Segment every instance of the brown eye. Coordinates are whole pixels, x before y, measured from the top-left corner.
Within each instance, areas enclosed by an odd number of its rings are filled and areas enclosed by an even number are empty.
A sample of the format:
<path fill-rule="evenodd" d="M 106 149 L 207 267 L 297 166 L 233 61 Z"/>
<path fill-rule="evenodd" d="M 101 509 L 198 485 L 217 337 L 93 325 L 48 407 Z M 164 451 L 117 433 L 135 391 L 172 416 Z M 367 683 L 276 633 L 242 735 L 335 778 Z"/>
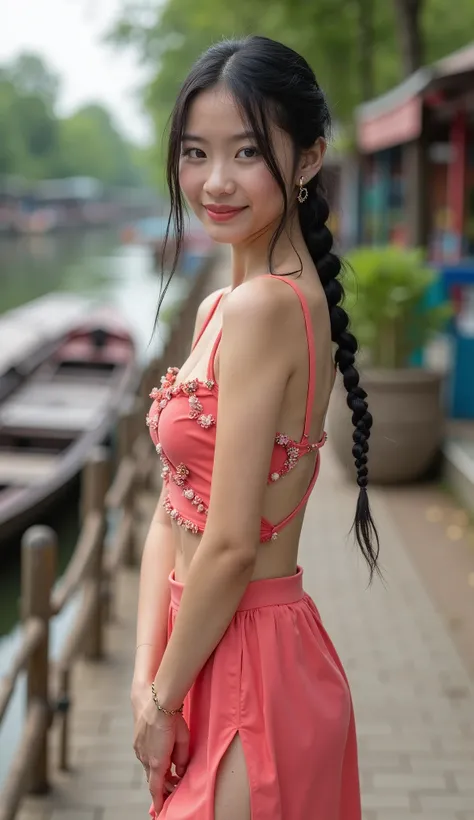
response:
<path fill-rule="evenodd" d="M 190 148 L 182 151 L 182 156 L 187 157 L 191 159 L 201 159 L 205 158 L 205 153 L 201 149 L 197 148 Z"/>
<path fill-rule="evenodd" d="M 259 152 L 257 148 L 249 146 L 240 150 L 237 156 L 244 155 L 240 158 L 250 159 L 253 159 L 259 156 Z"/>

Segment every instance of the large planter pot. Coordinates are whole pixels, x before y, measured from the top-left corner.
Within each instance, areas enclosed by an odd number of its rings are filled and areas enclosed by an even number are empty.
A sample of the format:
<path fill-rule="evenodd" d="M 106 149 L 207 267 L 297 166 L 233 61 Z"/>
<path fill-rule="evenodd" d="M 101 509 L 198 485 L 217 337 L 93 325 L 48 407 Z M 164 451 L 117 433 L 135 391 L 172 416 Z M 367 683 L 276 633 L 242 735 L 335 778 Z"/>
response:
<path fill-rule="evenodd" d="M 369 407 L 374 420 L 369 443 L 369 482 L 383 484 L 409 482 L 423 477 L 436 460 L 442 442 L 444 417 L 441 400 L 442 375 L 419 369 L 387 370 L 365 369 L 361 375 L 361 384 L 368 394 Z M 355 477 L 355 468 L 351 450 L 353 445 L 351 413 L 346 402 L 347 394 L 342 383 L 342 379 L 338 379 L 331 401 L 328 419 L 328 432 L 337 457 L 351 475 Z"/>

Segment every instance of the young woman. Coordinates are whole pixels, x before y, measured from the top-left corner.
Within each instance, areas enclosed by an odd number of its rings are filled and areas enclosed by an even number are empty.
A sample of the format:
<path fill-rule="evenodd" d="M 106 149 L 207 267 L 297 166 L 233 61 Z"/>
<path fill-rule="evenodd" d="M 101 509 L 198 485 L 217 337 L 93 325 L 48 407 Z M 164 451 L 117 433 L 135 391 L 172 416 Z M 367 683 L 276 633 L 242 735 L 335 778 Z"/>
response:
<path fill-rule="evenodd" d="M 145 768 L 153 801 L 151 816 L 174 820 L 361 820 L 354 717 L 348 685 L 340 662 L 309 596 L 304 592 L 297 552 L 305 507 L 318 474 L 326 413 L 335 375 L 331 342 L 337 346 L 335 361 L 343 376 L 355 427 L 353 452 L 359 489 L 354 531 L 372 574 L 377 568 L 378 543 L 367 500 L 367 443 L 372 421 L 354 364 L 357 342 L 347 330 L 348 318 L 341 306 L 340 262 L 333 252 L 320 176 L 330 119 L 325 99 L 306 60 L 288 48 L 263 37 L 216 44 L 201 57 L 183 85 L 172 116 L 167 174 L 175 229 L 180 241 L 183 221 L 182 195 L 214 240 L 232 246 L 231 285 L 205 299 L 198 312 L 192 352 L 179 371 L 171 366 L 153 393 L 148 425 L 163 467 L 163 491 L 144 549 L 139 600 L 137 648 L 132 694 L 135 723 L 135 752 Z"/>

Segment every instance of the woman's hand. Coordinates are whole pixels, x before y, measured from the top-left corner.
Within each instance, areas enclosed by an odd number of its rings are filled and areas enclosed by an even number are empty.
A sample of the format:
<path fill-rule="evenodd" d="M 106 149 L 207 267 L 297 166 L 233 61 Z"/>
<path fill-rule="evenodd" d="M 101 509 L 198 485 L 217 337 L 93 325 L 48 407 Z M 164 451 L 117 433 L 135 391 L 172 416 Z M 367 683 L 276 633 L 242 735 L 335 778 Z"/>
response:
<path fill-rule="evenodd" d="M 132 685 L 130 696 L 132 708 L 135 729 L 143 711 L 146 705 L 148 705 L 151 695 L 151 683 L 134 679 Z"/>
<path fill-rule="evenodd" d="M 149 694 L 149 687 L 146 700 L 144 689 L 141 691 L 134 687 L 132 694 L 132 702 L 135 720 L 134 739 L 134 751 L 144 767 L 146 774 L 155 812 L 158 816 L 167 795 L 176 786 L 176 780 L 171 773 L 171 763 L 175 765 L 178 777 L 182 777 L 185 772 L 189 755 L 189 730 L 181 714 L 169 716 L 158 710 Z"/>

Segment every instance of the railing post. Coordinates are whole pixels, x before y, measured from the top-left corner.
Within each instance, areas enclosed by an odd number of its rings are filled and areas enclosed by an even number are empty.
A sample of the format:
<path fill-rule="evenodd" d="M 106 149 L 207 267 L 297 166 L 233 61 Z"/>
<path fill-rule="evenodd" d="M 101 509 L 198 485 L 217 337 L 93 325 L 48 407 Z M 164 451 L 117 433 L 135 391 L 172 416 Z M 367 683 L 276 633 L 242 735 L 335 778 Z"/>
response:
<path fill-rule="evenodd" d="M 130 399 L 121 411 L 118 424 L 119 463 L 124 458 L 132 455 L 133 447 L 135 436 L 135 416 L 134 409 L 135 401 L 134 397 L 130 397 Z"/>
<path fill-rule="evenodd" d="M 94 606 L 90 632 L 85 645 L 85 656 L 91 660 L 99 660 L 103 655 L 104 648 L 103 633 L 104 622 L 103 587 L 103 563 L 104 541 L 106 530 L 106 521 L 105 498 L 109 483 L 110 464 L 107 450 L 101 446 L 93 451 L 84 468 L 82 478 L 81 512 L 83 522 L 89 513 L 97 512 L 101 515 L 103 523 L 103 537 L 99 539 L 86 583 L 91 585 L 94 591 Z"/>
<path fill-rule="evenodd" d="M 56 574 L 57 552 L 57 538 L 53 530 L 43 526 L 35 526 L 28 529 L 23 536 L 21 546 L 21 612 L 23 623 L 32 617 L 41 619 L 46 626 L 45 637 L 30 658 L 27 665 L 27 711 L 35 700 L 42 701 L 49 710 L 49 640 L 50 598 Z M 31 768 L 29 788 L 32 793 L 43 793 L 48 790 L 48 729 L 46 726 L 39 747 L 39 752 Z"/>
<path fill-rule="evenodd" d="M 143 373 L 139 391 L 142 401 L 144 410 L 143 423 L 145 419 L 145 415 L 149 408 L 152 401 L 149 395 L 153 387 L 155 386 L 154 381 L 156 371 L 155 360 L 151 360 L 147 365 Z"/>
<path fill-rule="evenodd" d="M 161 359 L 154 358 L 148 364 L 143 376 L 141 391 L 141 410 L 138 416 L 138 435 L 147 437 L 149 448 L 146 458 L 147 463 L 143 465 L 141 489 L 145 490 L 152 488 L 154 471 L 152 466 L 156 464 L 156 472 L 158 472 L 158 462 L 156 456 L 155 450 L 150 439 L 149 432 L 146 428 L 144 423 L 146 414 L 151 406 L 151 401 L 149 394 L 153 386 L 159 386 L 160 375 L 164 375 L 165 366 Z"/>
<path fill-rule="evenodd" d="M 119 421 L 119 456 L 120 462 L 125 458 L 133 459 L 133 446 L 136 438 L 137 426 L 137 402 L 133 398 L 129 405 L 121 414 Z M 123 505 L 123 516 L 129 514 L 133 522 L 135 508 L 136 488 L 135 479 L 133 485 L 127 495 Z M 135 549 L 133 527 L 132 527 L 124 557 L 124 562 L 126 566 L 133 566 L 135 562 Z"/>
<path fill-rule="evenodd" d="M 61 725 L 59 743 L 59 768 L 63 771 L 69 770 L 69 731 L 70 727 L 69 723 L 70 689 L 70 668 L 62 668 L 58 670 L 59 690 L 58 710 L 61 714 Z"/>

